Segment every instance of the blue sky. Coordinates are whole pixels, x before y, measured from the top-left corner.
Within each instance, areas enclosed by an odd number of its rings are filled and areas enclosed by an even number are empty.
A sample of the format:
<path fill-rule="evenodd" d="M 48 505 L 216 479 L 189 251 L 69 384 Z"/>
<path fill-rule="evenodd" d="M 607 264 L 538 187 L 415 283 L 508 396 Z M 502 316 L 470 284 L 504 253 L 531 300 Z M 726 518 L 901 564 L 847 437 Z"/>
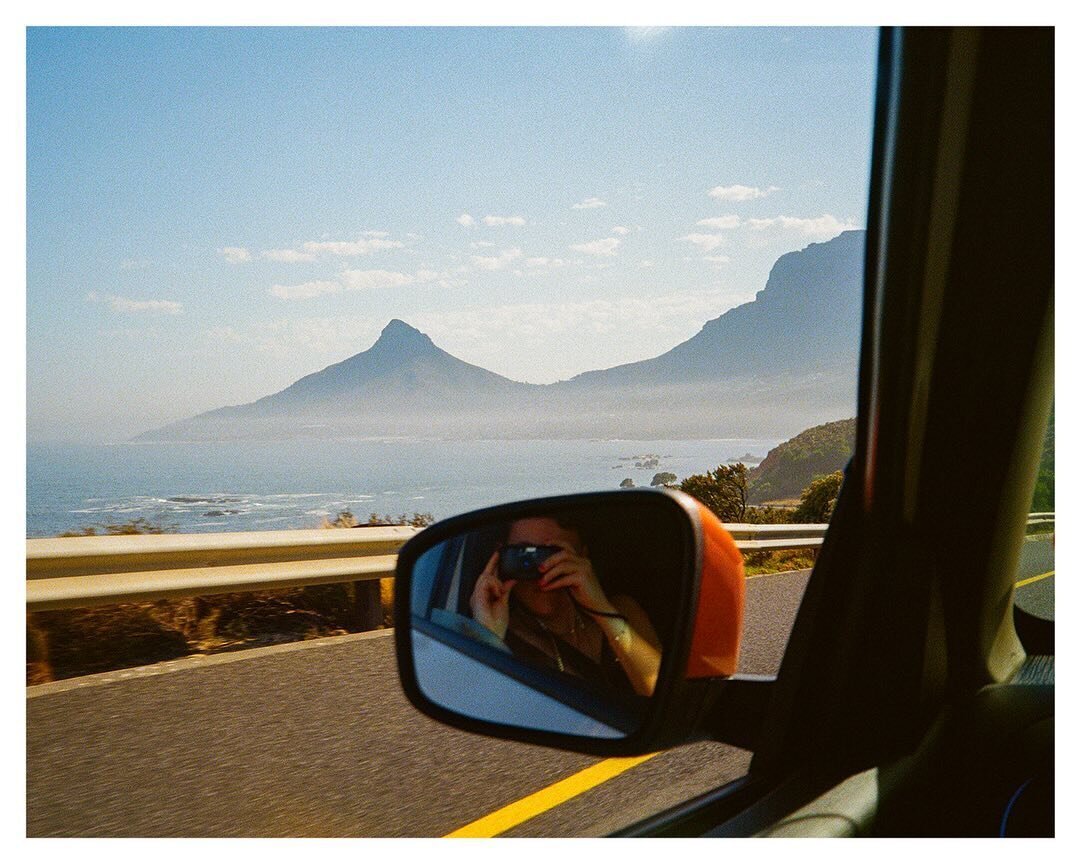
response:
<path fill-rule="evenodd" d="M 762 288 L 776 256 L 864 224 L 877 32 L 867 29 L 716 28 L 86 29 L 29 29 L 27 39 L 27 403 L 29 440 L 118 440 L 203 410 L 252 400 L 366 348 L 393 316 L 415 325 L 456 356 L 518 380 L 547 383 L 582 371 L 657 355 Z"/>

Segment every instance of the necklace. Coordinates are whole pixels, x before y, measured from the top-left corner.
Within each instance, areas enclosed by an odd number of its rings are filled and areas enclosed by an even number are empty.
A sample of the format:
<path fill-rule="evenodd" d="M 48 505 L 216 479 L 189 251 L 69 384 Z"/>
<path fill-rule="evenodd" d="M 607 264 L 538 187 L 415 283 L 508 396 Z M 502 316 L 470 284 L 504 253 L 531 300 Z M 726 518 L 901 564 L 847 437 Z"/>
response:
<path fill-rule="evenodd" d="M 565 667 L 562 656 L 557 643 L 555 636 L 541 620 L 537 618 L 537 622 L 547 637 L 552 649 L 554 653 L 554 657 L 559 672 L 565 672 Z"/>
<path fill-rule="evenodd" d="M 533 614 L 533 618 L 547 637 L 553 652 L 557 667 L 560 672 L 565 672 L 565 666 L 556 635 L 539 617 Z M 583 623 L 580 617 L 580 613 L 575 605 L 573 610 L 567 642 L 574 647 L 579 649 L 578 626 Z"/>

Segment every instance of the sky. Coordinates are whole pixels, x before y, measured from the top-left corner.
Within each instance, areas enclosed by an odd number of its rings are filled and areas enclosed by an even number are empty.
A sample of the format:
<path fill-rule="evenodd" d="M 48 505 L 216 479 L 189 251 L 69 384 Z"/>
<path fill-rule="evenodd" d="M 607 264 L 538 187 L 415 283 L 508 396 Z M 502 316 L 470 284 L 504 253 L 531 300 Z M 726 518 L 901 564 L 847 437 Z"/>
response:
<path fill-rule="evenodd" d="M 117 441 L 202 411 L 253 400 L 369 347 L 392 317 L 409 322 L 457 357 L 520 381 L 542 383 L 662 353 L 762 289 L 777 256 L 865 225 L 877 33 L 867 28 L 31 28 L 26 31 L 27 441 Z"/>

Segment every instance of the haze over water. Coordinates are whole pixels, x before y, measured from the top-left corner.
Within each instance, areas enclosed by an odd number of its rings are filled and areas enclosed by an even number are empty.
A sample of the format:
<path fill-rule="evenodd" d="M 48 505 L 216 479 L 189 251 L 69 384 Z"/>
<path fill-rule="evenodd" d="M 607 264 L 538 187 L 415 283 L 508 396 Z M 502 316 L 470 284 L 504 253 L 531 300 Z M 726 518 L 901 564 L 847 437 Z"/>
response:
<path fill-rule="evenodd" d="M 28 447 L 27 480 L 27 537 L 40 537 L 143 518 L 180 533 L 314 528 L 346 509 L 363 521 L 370 514 L 430 513 L 439 519 L 480 507 L 540 496 L 617 488 L 627 476 L 638 486 L 648 486 L 656 472 L 668 471 L 681 478 L 749 453 L 762 458 L 780 439 L 732 439 L 656 441 L 570 440 L 456 441 L 450 440 L 379 440 L 126 444 L 102 445 L 41 444 Z M 657 466 L 636 469 L 632 457 L 659 455 Z"/>

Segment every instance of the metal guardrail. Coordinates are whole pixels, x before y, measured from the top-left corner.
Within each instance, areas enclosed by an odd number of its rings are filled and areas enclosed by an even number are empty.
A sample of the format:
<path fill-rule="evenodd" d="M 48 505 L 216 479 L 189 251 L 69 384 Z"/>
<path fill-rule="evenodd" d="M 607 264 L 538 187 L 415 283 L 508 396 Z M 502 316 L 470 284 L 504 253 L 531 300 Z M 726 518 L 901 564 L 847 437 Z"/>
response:
<path fill-rule="evenodd" d="M 387 526 L 332 530 L 321 529 L 212 534 L 95 536 L 27 540 L 26 610 L 32 611 L 87 607 L 177 597 L 266 590 L 393 578 L 398 548 L 421 529 L 401 526 Z M 770 525 L 732 523 L 725 525 L 741 551 L 815 550 L 821 546 L 828 524 Z M 1029 524 L 1054 523 L 1052 514 L 1030 514 Z"/>
<path fill-rule="evenodd" d="M 97 536 L 27 540 L 26 609 L 31 612 L 177 597 L 290 588 L 393 577 L 397 550 L 420 529 L 391 526 L 335 530 L 320 529 L 213 534 Z"/>

